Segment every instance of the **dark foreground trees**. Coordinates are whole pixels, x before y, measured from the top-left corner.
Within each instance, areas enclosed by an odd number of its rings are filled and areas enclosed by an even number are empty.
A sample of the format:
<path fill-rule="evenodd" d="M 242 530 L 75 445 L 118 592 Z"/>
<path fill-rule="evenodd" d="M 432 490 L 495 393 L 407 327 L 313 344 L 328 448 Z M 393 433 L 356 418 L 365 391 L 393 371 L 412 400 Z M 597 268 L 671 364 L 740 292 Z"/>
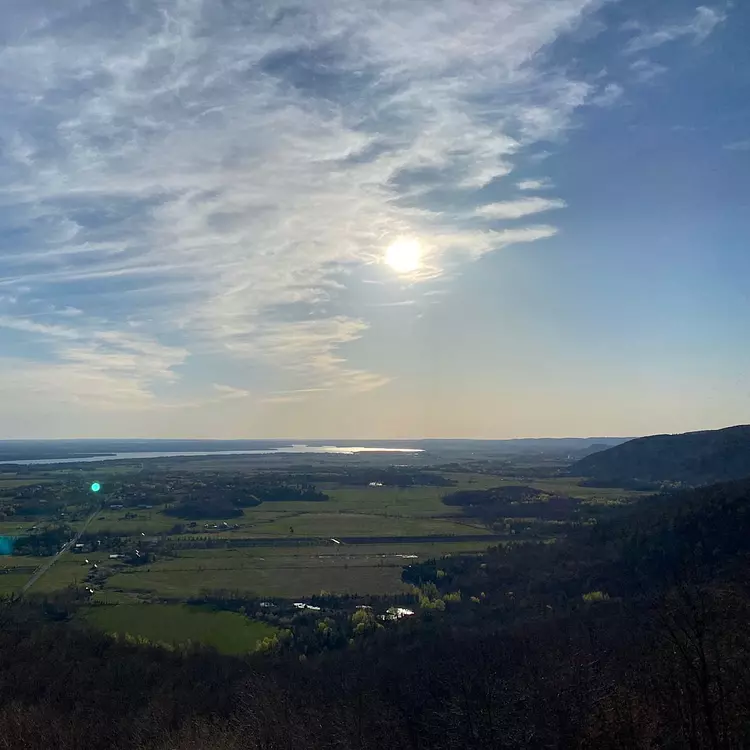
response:
<path fill-rule="evenodd" d="M 489 623 L 458 625 L 443 617 L 377 632 L 342 650 L 301 661 L 294 655 L 237 660 L 199 649 L 180 653 L 123 643 L 104 636 L 79 631 L 70 625 L 5 614 L 0 640 L 0 748 L 253 748 L 568 748 L 738 748 L 747 746 L 750 727 L 750 643 L 745 625 L 750 614 L 745 591 L 697 588 L 670 591 L 662 598 L 633 609 L 608 600 L 562 615 L 543 615 L 523 624 L 500 629 Z"/>
<path fill-rule="evenodd" d="M 747 698 L 750 650 L 744 622 L 749 613 L 746 598 L 735 593 L 694 591 L 683 600 L 681 591 L 636 612 L 607 601 L 561 617 L 552 616 L 507 629 L 457 627 L 441 619 L 379 632 L 341 651 L 302 661 L 297 657 L 229 659 L 210 652 L 173 653 L 157 648 L 134 646 L 74 630 L 69 624 L 20 624 L 5 618 L 0 647 L 0 748 L 278 748 L 620 748 L 738 748 L 747 746 L 750 718 Z"/>
<path fill-rule="evenodd" d="M 303 657 L 293 652 L 234 660 L 200 648 L 176 652 L 121 642 L 79 629 L 65 618 L 77 606 L 73 592 L 46 602 L 18 602 L 0 612 L 0 749 L 206 749 L 386 748 L 456 750 L 460 748 L 706 748 L 722 750 L 750 747 L 750 597 L 743 527 L 750 494 L 746 485 L 735 485 L 655 501 L 642 512 L 574 538 L 560 548 L 543 545 L 498 551 L 483 558 L 452 559 L 418 567 L 419 580 L 464 591 L 461 603 L 382 629 L 375 629 L 334 651 Z"/>

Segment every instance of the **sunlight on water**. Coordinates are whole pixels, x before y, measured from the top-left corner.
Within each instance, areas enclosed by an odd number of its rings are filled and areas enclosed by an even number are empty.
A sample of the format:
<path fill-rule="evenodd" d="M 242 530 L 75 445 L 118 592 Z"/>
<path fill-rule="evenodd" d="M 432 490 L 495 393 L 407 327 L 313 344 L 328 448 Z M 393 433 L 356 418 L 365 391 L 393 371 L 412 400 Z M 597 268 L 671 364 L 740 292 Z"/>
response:
<path fill-rule="evenodd" d="M 366 453 L 389 453 L 412 454 L 424 453 L 423 449 L 415 448 L 372 447 L 356 446 L 312 446 L 301 444 L 267 449 L 227 451 L 125 452 L 104 455 L 72 458 L 11 460 L 0 461 L 0 465 L 7 464 L 17 464 L 28 465 L 82 463 L 116 460 L 180 457 L 205 456 L 231 456 L 254 455 L 293 454 L 305 453 L 310 454 L 325 454 L 354 455 Z M 91 490 L 97 492 L 92 484 Z"/>

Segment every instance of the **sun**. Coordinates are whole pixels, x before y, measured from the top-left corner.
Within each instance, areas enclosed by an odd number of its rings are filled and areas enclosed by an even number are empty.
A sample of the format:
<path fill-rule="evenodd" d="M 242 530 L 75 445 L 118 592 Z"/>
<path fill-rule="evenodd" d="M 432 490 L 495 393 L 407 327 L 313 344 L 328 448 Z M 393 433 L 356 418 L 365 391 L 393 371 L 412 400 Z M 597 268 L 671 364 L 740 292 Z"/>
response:
<path fill-rule="evenodd" d="M 404 237 L 399 237 L 387 247 L 385 255 L 385 262 L 395 271 L 399 273 L 408 273 L 416 271 L 421 266 L 422 248 L 420 243 L 416 238 Z"/>

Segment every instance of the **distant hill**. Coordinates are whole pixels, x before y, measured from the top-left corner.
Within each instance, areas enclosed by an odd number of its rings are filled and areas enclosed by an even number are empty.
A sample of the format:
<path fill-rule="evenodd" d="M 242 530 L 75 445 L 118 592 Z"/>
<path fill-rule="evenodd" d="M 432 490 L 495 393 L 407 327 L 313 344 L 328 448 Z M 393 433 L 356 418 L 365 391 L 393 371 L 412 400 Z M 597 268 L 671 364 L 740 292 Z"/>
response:
<path fill-rule="evenodd" d="M 571 474 L 614 484 L 631 484 L 635 482 L 677 482 L 692 485 L 701 485 L 750 477 L 750 425 L 741 425 L 718 430 L 694 432 L 672 435 L 657 435 L 639 438 L 588 456 L 574 463 L 570 468 Z"/>
<path fill-rule="evenodd" d="M 574 437 L 572 438 L 520 438 L 492 440 L 488 439 L 425 439 L 417 442 L 418 447 L 423 448 L 432 455 L 438 454 L 453 457 L 493 457 L 498 455 L 517 456 L 551 455 L 560 456 L 581 457 L 595 450 L 601 450 L 629 441 L 632 437 Z"/>

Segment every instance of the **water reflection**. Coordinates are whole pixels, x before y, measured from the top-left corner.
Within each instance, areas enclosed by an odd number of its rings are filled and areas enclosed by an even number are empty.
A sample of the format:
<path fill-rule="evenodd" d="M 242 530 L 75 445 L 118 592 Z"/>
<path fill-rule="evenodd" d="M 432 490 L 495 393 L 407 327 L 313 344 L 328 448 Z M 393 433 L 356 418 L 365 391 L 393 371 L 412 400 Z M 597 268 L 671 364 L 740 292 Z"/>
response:
<path fill-rule="evenodd" d="M 179 457 L 210 456 L 295 454 L 306 453 L 352 455 L 367 453 L 394 453 L 415 454 L 425 452 L 421 449 L 413 448 L 373 447 L 353 446 L 320 446 L 294 445 L 284 447 L 252 450 L 222 451 L 199 451 L 153 452 L 125 452 L 86 457 L 15 460 L 0 461 L 0 465 L 5 464 L 33 465 L 48 464 L 61 464 L 136 459 Z"/>

